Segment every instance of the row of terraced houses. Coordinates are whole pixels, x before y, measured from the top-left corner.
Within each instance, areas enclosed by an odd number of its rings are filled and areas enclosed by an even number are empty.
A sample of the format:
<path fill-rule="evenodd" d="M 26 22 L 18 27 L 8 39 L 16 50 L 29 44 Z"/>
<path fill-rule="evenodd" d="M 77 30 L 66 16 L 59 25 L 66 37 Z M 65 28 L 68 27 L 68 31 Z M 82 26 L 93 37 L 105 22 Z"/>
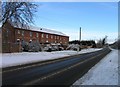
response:
<path fill-rule="evenodd" d="M 18 41 L 22 41 L 22 40 L 27 42 L 31 41 L 35 40 L 33 41 L 37 41 L 41 44 L 50 43 L 59 43 L 65 45 L 67 45 L 69 41 L 69 36 L 65 35 L 64 33 L 48 29 L 38 27 L 28 26 L 30 27 L 26 26 L 22 26 L 22 27 L 19 25 L 15 26 L 14 24 L 8 22 L 7 24 L 6 22 L 6 25 L 2 27 L 2 49 L 3 47 L 2 51 L 5 52 L 14 52 L 18 51 L 17 48 L 19 47 L 14 44 Z"/>

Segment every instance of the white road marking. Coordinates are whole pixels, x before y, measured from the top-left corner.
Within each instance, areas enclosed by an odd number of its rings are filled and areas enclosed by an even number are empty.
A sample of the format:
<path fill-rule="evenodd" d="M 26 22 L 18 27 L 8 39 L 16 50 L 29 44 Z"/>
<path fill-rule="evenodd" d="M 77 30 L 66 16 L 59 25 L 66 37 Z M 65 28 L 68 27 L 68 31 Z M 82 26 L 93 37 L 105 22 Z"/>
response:
<path fill-rule="evenodd" d="M 56 60 L 44 63 L 32 65 L 23 67 L 10 70 L 8 70 L 0 72 L 1 73 L 11 72 L 14 71 L 22 69 L 24 69 L 32 67 L 39 66 L 52 63 L 59 61 L 62 61 L 68 59 L 67 57 L 66 59 L 64 59 Z"/>
<path fill-rule="evenodd" d="M 25 84 L 22 85 L 31 85 L 38 82 L 49 78 L 58 74 L 62 73 L 75 67 L 80 65 L 81 64 L 93 59 L 103 54 L 104 53 L 102 53 L 98 55 L 90 58 L 91 59 L 85 60 L 76 64 L 63 69 L 48 75 L 40 78 L 36 80 L 29 82 Z"/>

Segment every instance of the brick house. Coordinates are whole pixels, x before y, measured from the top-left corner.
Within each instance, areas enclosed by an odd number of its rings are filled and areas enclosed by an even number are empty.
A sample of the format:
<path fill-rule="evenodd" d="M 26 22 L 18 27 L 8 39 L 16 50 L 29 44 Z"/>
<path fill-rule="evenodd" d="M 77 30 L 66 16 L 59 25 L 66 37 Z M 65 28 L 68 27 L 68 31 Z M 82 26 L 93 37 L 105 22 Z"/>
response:
<path fill-rule="evenodd" d="M 23 27 L 18 26 L 20 25 L 16 26 L 10 23 L 6 23 L 6 25 L 2 27 L 2 42 L 3 52 L 15 52 L 17 51 L 19 47 L 16 45 L 15 44 L 18 40 L 21 41 L 23 40 L 27 42 L 34 40 L 39 41 L 39 43 L 43 44 L 48 43 L 59 43 L 65 45 L 67 45 L 69 41 L 69 36 L 66 35 L 61 32 L 56 31 L 43 28 L 36 27 L 30 26 L 31 27 L 23 26 L 25 27 L 21 26 Z M 15 50 L 11 50 L 12 48 L 17 49 Z M 15 45 L 16 47 L 16 48 L 14 47 Z M 8 49 L 9 47 L 9 51 Z"/>

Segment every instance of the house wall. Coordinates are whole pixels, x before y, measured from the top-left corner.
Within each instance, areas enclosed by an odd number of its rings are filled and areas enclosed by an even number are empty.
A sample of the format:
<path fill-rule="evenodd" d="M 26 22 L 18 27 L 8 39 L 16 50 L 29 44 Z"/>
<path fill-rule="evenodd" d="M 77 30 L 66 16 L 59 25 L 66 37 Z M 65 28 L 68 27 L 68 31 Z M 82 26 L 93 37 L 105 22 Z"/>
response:
<path fill-rule="evenodd" d="M 19 45 L 15 43 L 15 31 L 13 27 L 8 23 L 6 23 L 2 28 L 2 52 L 5 53 L 15 52 L 19 52 Z"/>
<path fill-rule="evenodd" d="M 2 42 L 5 43 L 10 43 L 14 42 L 15 38 L 14 40 L 15 36 L 15 32 L 14 34 L 15 31 L 13 27 L 8 23 L 5 23 L 7 24 L 3 26 L 2 29 Z"/>
<path fill-rule="evenodd" d="M 28 42 L 31 40 L 37 40 L 41 43 L 55 43 L 68 44 L 69 41 L 69 37 L 65 36 L 63 36 L 52 34 L 42 32 L 34 31 L 29 30 L 21 29 L 16 28 L 15 31 L 15 41 L 17 41 L 17 39 L 24 40 Z M 30 33 L 31 31 L 32 35 L 30 37 Z M 24 32 L 24 35 L 22 35 L 22 32 Z M 37 34 L 38 32 L 38 36 L 37 38 Z M 18 33 L 19 32 L 21 33 Z"/>
<path fill-rule="evenodd" d="M 31 40 L 38 40 L 40 44 L 41 43 L 44 43 L 42 44 L 47 43 L 60 43 L 64 45 L 67 45 L 69 41 L 69 37 L 68 36 L 64 36 L 55 34 L 51 34 L 42 32 L 35 31 L 24 29 L 16 28 L 12 27 L 9 23 L 6 23 L 6 25 L 2 27 L 2 51 L 5 52 L 18 52 L 20 51 L 19 47 L 20 49 L 20 46 L 17 42 L 18 38 L 20 41 L 23 40 L 27 42 L 29 42 Z"/>
<path fill-rule="evenodd" d="M 69 41 L 69 37 L 68 36 L 64 36 L 60 35 L 47 33 L 35 31 L 24 29 L 16 28 L 12 27 L 12 25 L 8 23 L 6 23 L 2 28 L 2 51 L 3 53 L 10 52 L 19 52 L 20 50 L 20 45 L 17 43 L 16 43 L 19 38 L 20 41 L 23 40 L 27 42 L 29 42 L 31 40 L 38 40 L 40 44 L 41 43 L 43 44 L 46 43 L 60 43 L 64 45 L 67 45 Z M 30 34 L 31 31 L 31 36 Z M 38 33 L 38 37 L 37 35 Z"/>

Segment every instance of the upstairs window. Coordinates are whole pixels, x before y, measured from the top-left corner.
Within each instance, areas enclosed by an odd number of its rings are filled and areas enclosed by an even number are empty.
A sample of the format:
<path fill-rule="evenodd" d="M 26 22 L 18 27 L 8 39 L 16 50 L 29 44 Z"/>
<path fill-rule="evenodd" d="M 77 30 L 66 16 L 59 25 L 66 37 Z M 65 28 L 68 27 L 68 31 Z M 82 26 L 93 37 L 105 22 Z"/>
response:
<path fill-rule="evenodd" d="M 36 33 L 36 37 L 39 37 L 39 35 L 40 34 Z"/>
<path fill-rule="evenodd" d="M 59 39 L 59 36 L 57 36 L 57 39 Z"/>
<path fill-rule="evenodd" d="M 20 34 L 20 30 L 18 30 L 18 34 Z"/>
<path fill-rule="evenodd" d="M 22 31 L 22 36 L 24 36 L 24 31 Z"/>
<path fill-rule="evenodd" d="M 56 35 L 55 38 L 56 40 Z"/>
<path fill-rule="evenodd" d="M 48 34 L 46 34 L 46 38 L 48 38 Z"/>
<path fill-rule="evenodd" d="M 32 37 L 32 32 L 30 32 L 30 37 Z"/>
<path fill-rule="evenodd" d="M 60 39 L 61 41 L 61 36 Z"/>
<path fill-rule="evenodd" d="M 9 33 L 8 29 L 6 32 L 6 36 L 8 37 Z"/>
<path fill-rule="evenodd" d="M 41 35 L 43 39 L 44 35 L 44 34 Z"/>
<path fill-rule="evenodd" d="M 51 39 L 53 39 L 53 35 L 51 35 Z"/>

